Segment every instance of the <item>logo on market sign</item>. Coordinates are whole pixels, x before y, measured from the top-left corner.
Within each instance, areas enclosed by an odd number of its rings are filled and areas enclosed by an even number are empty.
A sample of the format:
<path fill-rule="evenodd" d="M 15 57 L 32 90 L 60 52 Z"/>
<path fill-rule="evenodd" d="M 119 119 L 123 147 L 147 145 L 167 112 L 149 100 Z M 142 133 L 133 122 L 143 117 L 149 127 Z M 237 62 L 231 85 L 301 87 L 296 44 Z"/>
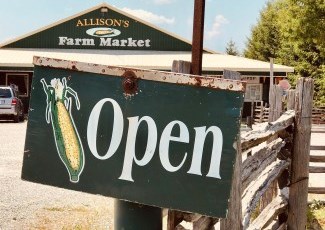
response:
<path fill-rule="evenodd" d="M 87 30 L 86 33 L 91 36 L 98 37 L 113 37 L 117 36 L 121 34 L 121 31 L 120 31 L 116 29 L 109 28 L 103 27 L 95 27 L 97 28 L 92 28 Z"/>

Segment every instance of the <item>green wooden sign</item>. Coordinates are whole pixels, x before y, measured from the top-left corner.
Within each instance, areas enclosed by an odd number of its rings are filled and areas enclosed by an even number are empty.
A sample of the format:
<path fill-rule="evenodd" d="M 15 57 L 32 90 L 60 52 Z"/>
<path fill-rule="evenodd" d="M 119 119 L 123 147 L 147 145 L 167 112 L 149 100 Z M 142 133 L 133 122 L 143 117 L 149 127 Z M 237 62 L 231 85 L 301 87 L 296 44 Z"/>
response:
<path fill-rule="evenodd" d="M 236 153 L 235 148 L 239 131 L 245 85 L 240 81 L 194 76 L 183 74 L 105 66 L 34 57 L 34 73 L 22 175 L 25 180 L 81 191 L 108 196 L 149 205 L 198 213 L 209 216 L 222 217 L 226 216 Z"/>
<path fill-rule="evenodd" d="M 3 46 L 5 48 L 41 48 L 64 49 L 83 49 L 138 50 L 177 51 L 191 51 L 191 44 L 154 26 L 117 9 L 107 4 L 102 5 L 66 19 L 30 34 L 24 37 L 8 43 Z"/>

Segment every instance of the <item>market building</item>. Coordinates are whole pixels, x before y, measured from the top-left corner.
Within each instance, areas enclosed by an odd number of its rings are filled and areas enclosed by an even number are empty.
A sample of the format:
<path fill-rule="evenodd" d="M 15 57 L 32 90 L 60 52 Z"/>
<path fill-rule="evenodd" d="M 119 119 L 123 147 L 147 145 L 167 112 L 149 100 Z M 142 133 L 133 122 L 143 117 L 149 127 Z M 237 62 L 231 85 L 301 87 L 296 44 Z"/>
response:
<path fill-rule="evenodd" d="M 97 6 L 12 40 L 0 45 L 0 85 L 7 85 L 14 84 L 18 85 L 25 107 L 26 113 L 28 108 L 33 69 L 33 56 L 39 56 L 114 66 L 118 66 L 170 71 L 173 60 L 191 61 L 191 42 L 142 20 L 107 4 Z M 227 69 L 241 73 L 241 79 L 247 81 L 244 111 L 244 117 L 250 114 L 251 103 L 260 102 L 268 102 L 268 94 L 270 82 L 270 63 L 235 56 L 227 55 L 204 49 L 202 68 L 204 75 L 212 75 L 216 77 L 222 77 Z M 287 76 L 287 74 L 295 70 L 291 67 L 274 64 L 274 71 L 275 83 Z"/>

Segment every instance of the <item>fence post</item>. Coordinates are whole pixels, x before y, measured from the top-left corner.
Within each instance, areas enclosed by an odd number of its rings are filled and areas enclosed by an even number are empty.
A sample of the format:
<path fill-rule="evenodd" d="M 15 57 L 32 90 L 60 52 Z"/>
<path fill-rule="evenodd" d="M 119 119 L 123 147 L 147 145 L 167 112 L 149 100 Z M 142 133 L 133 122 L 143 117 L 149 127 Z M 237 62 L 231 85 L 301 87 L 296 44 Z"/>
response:
<path fill-rule="evenodd" d="M 182 222 L 183 219 L 180 211 L 177 211 L 169 209 L 168 211 L 167 224 L 167 230 L 174 230 L 180 222 Z M 189 74 L 191 70 L 191 62 L 184 61 L 180 60 L 174 60 L 172 64 L 172 67 L 171 72 L 182 73 L 187 73 Z"/>
<path fill-rule="evenodd" d="M 236 142 L 237 151 L 236 162 L 234 168 L 234 172 L 233 176 L 232 187 L 230 195 L 230 199 L 227 218 L 223 219 L 220 220 L 220 230 L 230 230 L 228 229 L 236 230 L 240 230 L 243 228 L 242 225 L 242 216 L 241 193 L 242 189 L 241 185 L 241 177 L 242 159 L 240 133 L 239 133 L 237 137 L 237 144 Z M 240 74 L 235 74 L 231 76 L 235 76 L 237 79 L 235 80 L 240 80 Z M 228 79 L 228 76 L 224 74 L 224 78 Z"/>
<path fill-rule="evenodd" d="M 314 86 L 312 78 L 299 78 L 297 85 L 297 90 L 298 92 L 295 105 L 296 113 L 294 135 L 293 151 L 291 169 L 291 178 L 290 185 L 289 200 L 288 223 L 287 222 L 288 229 L 301 230 L 306 229 L 307 217 L 307 209 L 308 187 L 309 165 L 310 144 L 311 128 L 311 121 L 313 97 L 313 90 Z"/>
<path fill-rule="evenodd" d="M 220 224 L 220 230 L 240 230 L 243 228 L 242 225 L 242 210 L 241 197 L 242 193 L 240 192 L 242 191 L 241 184 L 242 186 L 241 179 L 242 157 L 241 149 L 240 134 L 238 134 L 237 139 L 237 151 L 236 162 L 234 168 L 234 172 L 233 176 L 232 187 L 230 195 L 230 199 L 227 218 L 223 219 L 221 219 Z"/>
<path fill-rule="evenodd" d="M 287 110 L 294 110 L 295 108 L 295 92 L 297 91 L 293 90 L 289 90 L 288 93 L 287 98 L 288 96 L 287 103 Z"/>
<path fill-rule="evenodd" d="M 269 94 L 269 109 L 270 107 L 269 113 L 269 117 L 268 121 L 271 122 L 277 120 L 281 115 L 283 109 L 282 102 L 282 91 L 283 91 L 280 86 L 276 85 L 272 86 L 271 86 Z"/>

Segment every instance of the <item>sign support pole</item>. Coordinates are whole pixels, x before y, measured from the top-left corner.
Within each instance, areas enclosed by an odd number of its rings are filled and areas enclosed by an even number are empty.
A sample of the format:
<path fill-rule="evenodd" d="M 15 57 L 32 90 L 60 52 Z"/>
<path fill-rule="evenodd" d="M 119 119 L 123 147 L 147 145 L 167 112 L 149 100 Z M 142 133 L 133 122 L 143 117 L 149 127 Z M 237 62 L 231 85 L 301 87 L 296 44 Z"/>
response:
<path fill-rule="evenodd" d="M 114 203 L 114 229 L 121 230 L 162 230 L 162 209 L 160 208 L 124 201 L 116 199 Z"/>
<path fill-rule="evenodd" d="M 202 61 L 203 45 L 204 23 L 205 0 L 195 0 L 194 11 L 193 31 L 192 48 L 192 60 L 191 73 L 195 75 L 201 75 L 202 71 Z"/>

